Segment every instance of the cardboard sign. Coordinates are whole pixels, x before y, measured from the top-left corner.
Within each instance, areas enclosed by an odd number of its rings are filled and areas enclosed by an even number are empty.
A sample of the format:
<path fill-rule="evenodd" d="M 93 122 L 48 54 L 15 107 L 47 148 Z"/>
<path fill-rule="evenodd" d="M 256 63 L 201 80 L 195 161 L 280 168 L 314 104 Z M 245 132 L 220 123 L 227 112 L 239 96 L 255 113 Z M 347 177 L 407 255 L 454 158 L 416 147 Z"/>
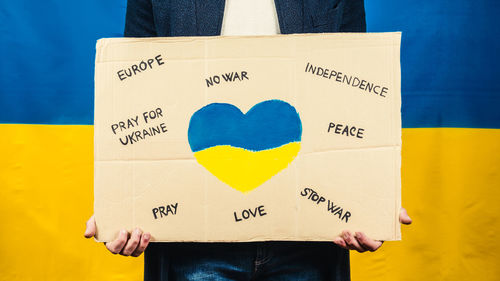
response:
<path fill-rule="evenodd" d="M 375 34 L 335 34 L 244 37 L 140 38 L 100 39 L 97 45 L 95 84 L 95 212 L 99 241 L 110 241 L 117 237 L 119 230 L 138 227 L 152 234 L 153 241 L 235 241 L 302 240 L 331 241 L 344 230 L 362 231 L 374 239 L 389 240 L 399 239 L 401 122 L 400 111 L 400 67 L 399 63 L 400 33 Z"/>

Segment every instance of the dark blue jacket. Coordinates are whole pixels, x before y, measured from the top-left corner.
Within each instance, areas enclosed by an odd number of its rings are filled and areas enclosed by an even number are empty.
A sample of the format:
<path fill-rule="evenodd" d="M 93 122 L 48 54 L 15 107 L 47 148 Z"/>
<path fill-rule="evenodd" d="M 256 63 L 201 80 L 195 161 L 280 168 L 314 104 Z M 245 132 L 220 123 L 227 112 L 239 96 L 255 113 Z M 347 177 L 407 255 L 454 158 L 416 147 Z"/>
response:
<path fill-rule="evenodd" d="M 182 36 L 211 36 L 220 35 L 225 4 L 225 0 L 128 0 L 125 30 L 125 37 L 159 37 Z M 345 32 L 366 32 L 366 27 L 364 5 L 364 0 L 275 0 L 281 34 L 302 33 Z"/>
<path fill-rule="evenodd" d="M 183 276 L 192 268 L 199 270 L 213 263 L 218 269 L 221 263 L 239 264 L 230 274 L 254 272 L 252 259 L 256 253 L 268 252 L 266 266 L 278 270 L 286 264 L 293 275 L 312 265 L 312 272 L 320 272 L 324 280 L 350 281 L 349 256 L 348 251 L 340 248 L 331 242 L 255 242 L 253 243 L 151 243 L 145 253 L 144 272 L 144 281 L 167 281 L 176 280 L 176 274 Z M 183 36 L 215 36 L 220 34 L 224 12 L 225 0 L 128 0 L 125 30 L 125 37 L 160 37 Z M 366 32 L 364 0 L 275 0 L 281 34 L 336 32 Z M 311 272 L 303 270 L 304 274 Z M 292 260 L 297 264 L 290 264 Z M 283 249 L 290 251 L 285 253 Z M 303 251 L 299 255 L 297 251 Z"/>

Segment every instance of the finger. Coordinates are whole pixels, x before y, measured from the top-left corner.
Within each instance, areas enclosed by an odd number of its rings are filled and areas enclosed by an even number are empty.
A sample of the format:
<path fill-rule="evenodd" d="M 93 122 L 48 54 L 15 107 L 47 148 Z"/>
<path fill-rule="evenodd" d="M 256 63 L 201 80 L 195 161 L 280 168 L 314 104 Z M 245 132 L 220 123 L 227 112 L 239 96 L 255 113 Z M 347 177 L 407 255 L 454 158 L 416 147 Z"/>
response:
<path fill-rule="evenodd" d="M 348 248 L 352 250 L 355 250 L 361 253 L 366 251 L 358 242 L 356 238 L 348 231 L 343 231 L 342 236 L 343 239 L 347 245 Z"/>
<path fill-rule="evenodd" d="M 148 233 L 144 233 L 142 236 L 141 241 L 139 245 L 136 249 L 131 255 L 131 256 L 136 257 L 140 256 L 145 250 L 148 245 L 150 241 L 151 235 Z"/>
<path fill-rule="evenodd" d="M 120 253 L 122 255 L 126 256 L 130 256 L 136 249 L 140 242 L 142 234 L 142 230 L 141 230 L 138 228 L 136 228 L 132 233 L 131 237 L 130 237 Z"/>
<path fill-rule="evenodd" d="M 400 213 L 399 219 L 402 224 L 408 225 L 412 223 L 412 219 L 409 216 L 405 208 L 401 208 Z"/>
<path fill-rule="evenodd" d="M 106 247 L 111 253 L 116 254 L 120 253 L 126 244 L 128 237 L 128 232 L 125 230 L 121 230 L 119 234 L 118 238 L 111 242 L 106 243 Z"/>
<path fill-rule="evenodd" d="M 356 232 L 355 235 L 355 237 L 357 241 L 363 248 L 372 252 L 375 251 L 382 246 L 383 242 L 384 241 L 380 241 L 371 239 L 365 235 L 366 234 L 360 232 Z"/>
<path fill-rule="evenodd" d="M 349 250 L 349 249 L 346 244 L 344 240 L 342 239 L 344 238 L 338 237 L 336 238 L 335 238 L 333 242 L 338 246 L 347 250 Z"/>
<path fill-rule="evenodd" d="M 85 238 L 90 238 L 96 235 L 96 229 L 95 218 L 93 214 L 86 223 L 86 229 L 84 235 Z"/>

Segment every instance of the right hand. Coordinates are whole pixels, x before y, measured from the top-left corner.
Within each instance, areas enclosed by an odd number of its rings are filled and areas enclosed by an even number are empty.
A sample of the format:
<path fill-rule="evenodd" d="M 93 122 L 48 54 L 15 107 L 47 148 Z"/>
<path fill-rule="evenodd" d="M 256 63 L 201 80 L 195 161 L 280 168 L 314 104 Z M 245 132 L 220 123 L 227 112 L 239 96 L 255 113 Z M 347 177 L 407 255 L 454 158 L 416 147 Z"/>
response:
<path fill-rule="evenodd" d="M 141 255 L 149 244 L 151 237 L 150 233 L 144 233 L 137 227 L 130 235 L 126 230 L 121 230 L 118 237 L 114 241 L 105 243 L 106 248 L 113 254 L 119 254 L 125 256 L 130 256 L 137 257 Z M 92 215 L 89 219 L 86 224 L 86 229 L 84 234 L 85 238 L 90 238 L 95 236 L 96 232 L 96 225 L 94 215 Z"/>

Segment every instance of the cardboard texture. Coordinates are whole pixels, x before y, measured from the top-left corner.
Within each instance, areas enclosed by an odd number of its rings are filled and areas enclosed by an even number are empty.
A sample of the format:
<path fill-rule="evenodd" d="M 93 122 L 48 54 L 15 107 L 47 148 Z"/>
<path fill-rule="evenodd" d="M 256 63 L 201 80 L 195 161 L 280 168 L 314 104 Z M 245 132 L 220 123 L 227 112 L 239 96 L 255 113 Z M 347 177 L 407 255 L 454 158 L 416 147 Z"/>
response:
<path fill-rule="evenodd" d="M 379 33 L 375 34 L 333 34 L 242 37 L 128 38 L 100 39 L 97 44 L 95 83 L 95 210 L 98 241 L 109 241 L 116 238 L 120 229 L 140 228 L 151 233 L 154 241 L 240 241 L 295 240 L 331 241 L 344 230 L 362 231 L 374 239 L 399 240 L 401 123 L 400 69 L 399 58 L 401 33 Z"/>

